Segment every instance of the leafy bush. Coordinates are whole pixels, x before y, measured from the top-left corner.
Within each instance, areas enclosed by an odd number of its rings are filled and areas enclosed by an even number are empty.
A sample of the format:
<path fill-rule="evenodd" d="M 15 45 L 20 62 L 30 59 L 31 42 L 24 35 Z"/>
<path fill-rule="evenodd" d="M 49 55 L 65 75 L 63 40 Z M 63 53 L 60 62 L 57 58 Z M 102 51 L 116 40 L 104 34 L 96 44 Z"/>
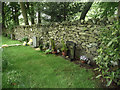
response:
<path fill-rule="evenodd" d="M 55 48 L 55 41 L 52 39 L 50 39 L 50 43 L 53 51 Z"/>
<path fill-rule="evenodd" d="M 49 43 L 46 43 L 45 46 L 47 50 L 49 47 Z"/>
<path fill-rule="evenodd" d="M 105 28 L 101 29 L 101 33 L 99 39 L 99 40 L 101 43 L 100 48 L 98 50 L 99 55 L 95 60 L 99 67 L 98 70 L 101 71 L 101 75 L 99 75 L 99 77 L 101 76 L 107 80 L 107 85 L 105 86 L 110 86 L 110 85 L 113 81 L 117 83 L 119 86 L 120 84 L 120 67 L 119 69 L 118 64 L 120 61 L 120 53 L 119 55 L 120 51 L 120 25 L 117 24 L 119 23 L 115 23 L 113 26 L 108 29 L 109 28 Z"/>
<path fill-rule="evenodd" d="M 52 52 L 52 50 L 48 49 L 45 51 L 45 54 L 48 54 Z"/>
<path fill-rule="evenodd" d="M 42 52 L 43 49 L 43 45 L 42 43 L 39 47 Z"/>
<path fill-rule="evenodd" d="M 10 40 L 11 37 L 9 33 L 7 36 Z"/>
<path fill-rule="evenodd" d="M 61 51 L 66 52 L 67 51 L 67 47 L 64 41 L 63 40 L 62 38 L 62 46 Z"/>
<path fill-rule="evenodd" d="M 27 44 L 28 40 L 29 42 L 28 37 L 24 37 L 23 39 L 22 37 L 22 41 L 25 41 Z"/>

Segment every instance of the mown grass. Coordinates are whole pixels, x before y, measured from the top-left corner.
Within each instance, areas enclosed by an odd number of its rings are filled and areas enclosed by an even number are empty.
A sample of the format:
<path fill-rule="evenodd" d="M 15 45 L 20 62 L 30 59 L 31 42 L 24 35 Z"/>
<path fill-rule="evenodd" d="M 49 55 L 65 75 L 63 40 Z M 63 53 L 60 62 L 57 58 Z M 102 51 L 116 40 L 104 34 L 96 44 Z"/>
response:
<path fill-rule="evenodd" d="M 2 82 L 3 88 L 97 88 L 99 84 L 99 82 L 95 80 L 92 80 L 92 78 L 94 75 L 94 74 L 91 70 L 87 70 L 84 68 L 80 68 L 79 65 L 74 64 L 67 60 L 66 60 L 60 56 L 56 56 L 51 54 L 47 55 L 42 52 L 34 50 L 35 49 L 28 46 L 17 46 L 15 47 L 10 47 L 4 48 L 2 55 L 3 55 L 3 59 L 5 59 L 9 62 L 6 69 L 3 72 Z M 10 40 L 8 40 L 8 43 L 5 41 L 6 44 L 13 42 Z M 4 39 L 6 40 L 6 38 L 4 38 L 3 37 L 3 41 L 4 43 Z M 12 71 L 16 71 L 17 72 L 12 72 Z M 10 79 L 11 78 L 13 79 Z"/>
<path fill-rule="evenodd" d="M 7 45 L 14 44 L 21 44 L 21 42 L 16 40 L 11 40 L 7 37 L 2 36 L 2 45 L 7 44 Z"/>

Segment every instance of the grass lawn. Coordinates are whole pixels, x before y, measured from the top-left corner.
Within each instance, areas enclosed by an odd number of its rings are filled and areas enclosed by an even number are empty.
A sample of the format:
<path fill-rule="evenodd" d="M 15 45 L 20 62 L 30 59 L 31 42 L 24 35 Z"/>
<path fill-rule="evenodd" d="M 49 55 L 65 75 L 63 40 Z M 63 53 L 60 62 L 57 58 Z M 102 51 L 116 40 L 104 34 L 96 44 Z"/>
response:
<path fill-rule="evenodd" d="M 11 40 L 6 37 L 2 36 L 2 45 L 7 44 L 7 45 L 14 44 L 20 44 L 22 43 L 16 40 Z"/>
<path fill-rule="evenodd" d="M 52 54 L 46 55 L 45 56 L 44 52 L 36 51 L 35 49 L 28 46 L 16 46 L 14 47 L 8 47 L 3 49 L 3 54 L 2 52 L 3 59 L 8 61 L 8 65 L 6 69 L 4 69 L 2 79 L 2 84 L 3 88 L 97 88 L 99 84 L 100 83 L 96 80 L 93 80 L 92 77 L 94 77 L 94 73 L 90 70 L 86 70 L 85 68 L 81 68 L 77 65 L 67 60 L 66 60 L 60 56 L 56 56 Z M 12 42 L 17 43 L 17 41 L 15 41 L 9 40 L 3 37 L 2 39 L 3 39 L 2 41 L 7 44 L 14 43 Z M 6 40 L 8 41 L 5 41 Z"/>

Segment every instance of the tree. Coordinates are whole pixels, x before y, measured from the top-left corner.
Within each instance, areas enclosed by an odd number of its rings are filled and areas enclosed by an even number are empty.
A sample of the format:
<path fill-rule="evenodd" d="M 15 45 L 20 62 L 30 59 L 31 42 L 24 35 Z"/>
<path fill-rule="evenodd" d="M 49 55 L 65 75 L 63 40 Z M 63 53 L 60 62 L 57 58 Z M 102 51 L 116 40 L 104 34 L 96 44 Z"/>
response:
<path fill-rule="evenodd" d="M 25 4 L 24 2 L 20 2 L 20 6 L 21 8 L 22 14 L 24 18 L 25 25 L 29 25 L 28 20 L 26 9 Z"/>
<path fill-rule="evenodd" d="M 20 14 L 19 9 L 20 11 L 20 7 L 18 3 L 19 2 L 10 2 L 10 7 L 12 10 L 12 15 L 14 22 L 15 25 L 19 25 L 19 18 L 18 18 Z"/>
<path fill-rule="evenodd" d="M 70 20 L 70 18 L 76 14 L 76 13 L 81 12 L 81 8 L 83 5 L 83 4 L 79 2 L 80 3 L 76 2 L 48 2 L 44 4 L 44 6 L 43 13 L 51 17 L 52 18 L 48 18 L 44 17 L 43 19 L 47 21 L 57 22 L 61 22 L 66 20 Z"/>
<path fill-rule="evenodd" d="M 21 13 L 20 12 L 20 4 L 19 6 L 18 2 L 4 2 L 2 10 L 2 14 L 3 18 L 2 16 L 3 20 L 3 27 L 5 28 L 9 28 L 11 31 L 13 27 L 17 25 L 19 25 L 19 18 L 18 18 Z"/>
<path fill-rule="evenodd" d="M 31 3 L 32 2 L 28 2 L 26 3 L 27 7 L 27 11 L 30 17 L 31 23 L 31 24 L 35 24 L 34 17 L 34 3 L 33 2 Z"/>
<path fill-rule="evenodd" d="M 6 3 L 2 2 L 2 28 L 5 28 L 5 17 L 4 8 L 4 4 Z"/>
<path fill-rule="evenodd" d="M 118 19 L 120 25 L 120 2 L 119 0 L 118 9 Z"/>
<path fill-rule="evenodd" d="M 38 5 L 38 24 L 42 23 L 41 22 L 41 12 L 42 8 L 41 10 L 41 4 L 43 4 L 39 2 Z"/>
<path fill-rule="evenodd" d="M 94 2 L 88 2 L 85 6 L 83 10 L 82 11 L 81 15 L 80 20 L 84 20 L 86 15 L 88 12 L 93 3 Z"/>

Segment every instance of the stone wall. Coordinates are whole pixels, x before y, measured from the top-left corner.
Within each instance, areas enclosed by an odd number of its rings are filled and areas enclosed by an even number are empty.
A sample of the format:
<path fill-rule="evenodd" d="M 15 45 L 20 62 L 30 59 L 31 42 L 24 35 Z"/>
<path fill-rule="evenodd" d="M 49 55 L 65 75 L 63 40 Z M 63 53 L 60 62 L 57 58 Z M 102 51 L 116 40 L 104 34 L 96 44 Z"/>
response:
<path fill-rule="evenodd" d="M 101 27 L 100 25 L 83 25 L 77 22 L 78 23 L 53 23 L 50 25 L 40 25 L 24 26 L 19 26 L 15 28 L 14 29 L 15 38 L 19 40 L 20 40 L 24 37 L 27 36 L 28 38 L 32 38 L 34 36 L 38 37 L 41 42 L 42 40 L 43 44 L 50 41 L 49 40 L 50 38 L 54 38 L 55 42 L 57 47 L 61 47 L 61 40 L 63 37 L 64 41 L 74 41 L 72 42 L 76 43 L 76 56 L 78 59 L 80 55 L 85 55 L 91 59 L 93 59 L 93 57 L 97 56 L 97 52 L 96 51 L 98 47 L 98 39 L 99 31 Z"/>

